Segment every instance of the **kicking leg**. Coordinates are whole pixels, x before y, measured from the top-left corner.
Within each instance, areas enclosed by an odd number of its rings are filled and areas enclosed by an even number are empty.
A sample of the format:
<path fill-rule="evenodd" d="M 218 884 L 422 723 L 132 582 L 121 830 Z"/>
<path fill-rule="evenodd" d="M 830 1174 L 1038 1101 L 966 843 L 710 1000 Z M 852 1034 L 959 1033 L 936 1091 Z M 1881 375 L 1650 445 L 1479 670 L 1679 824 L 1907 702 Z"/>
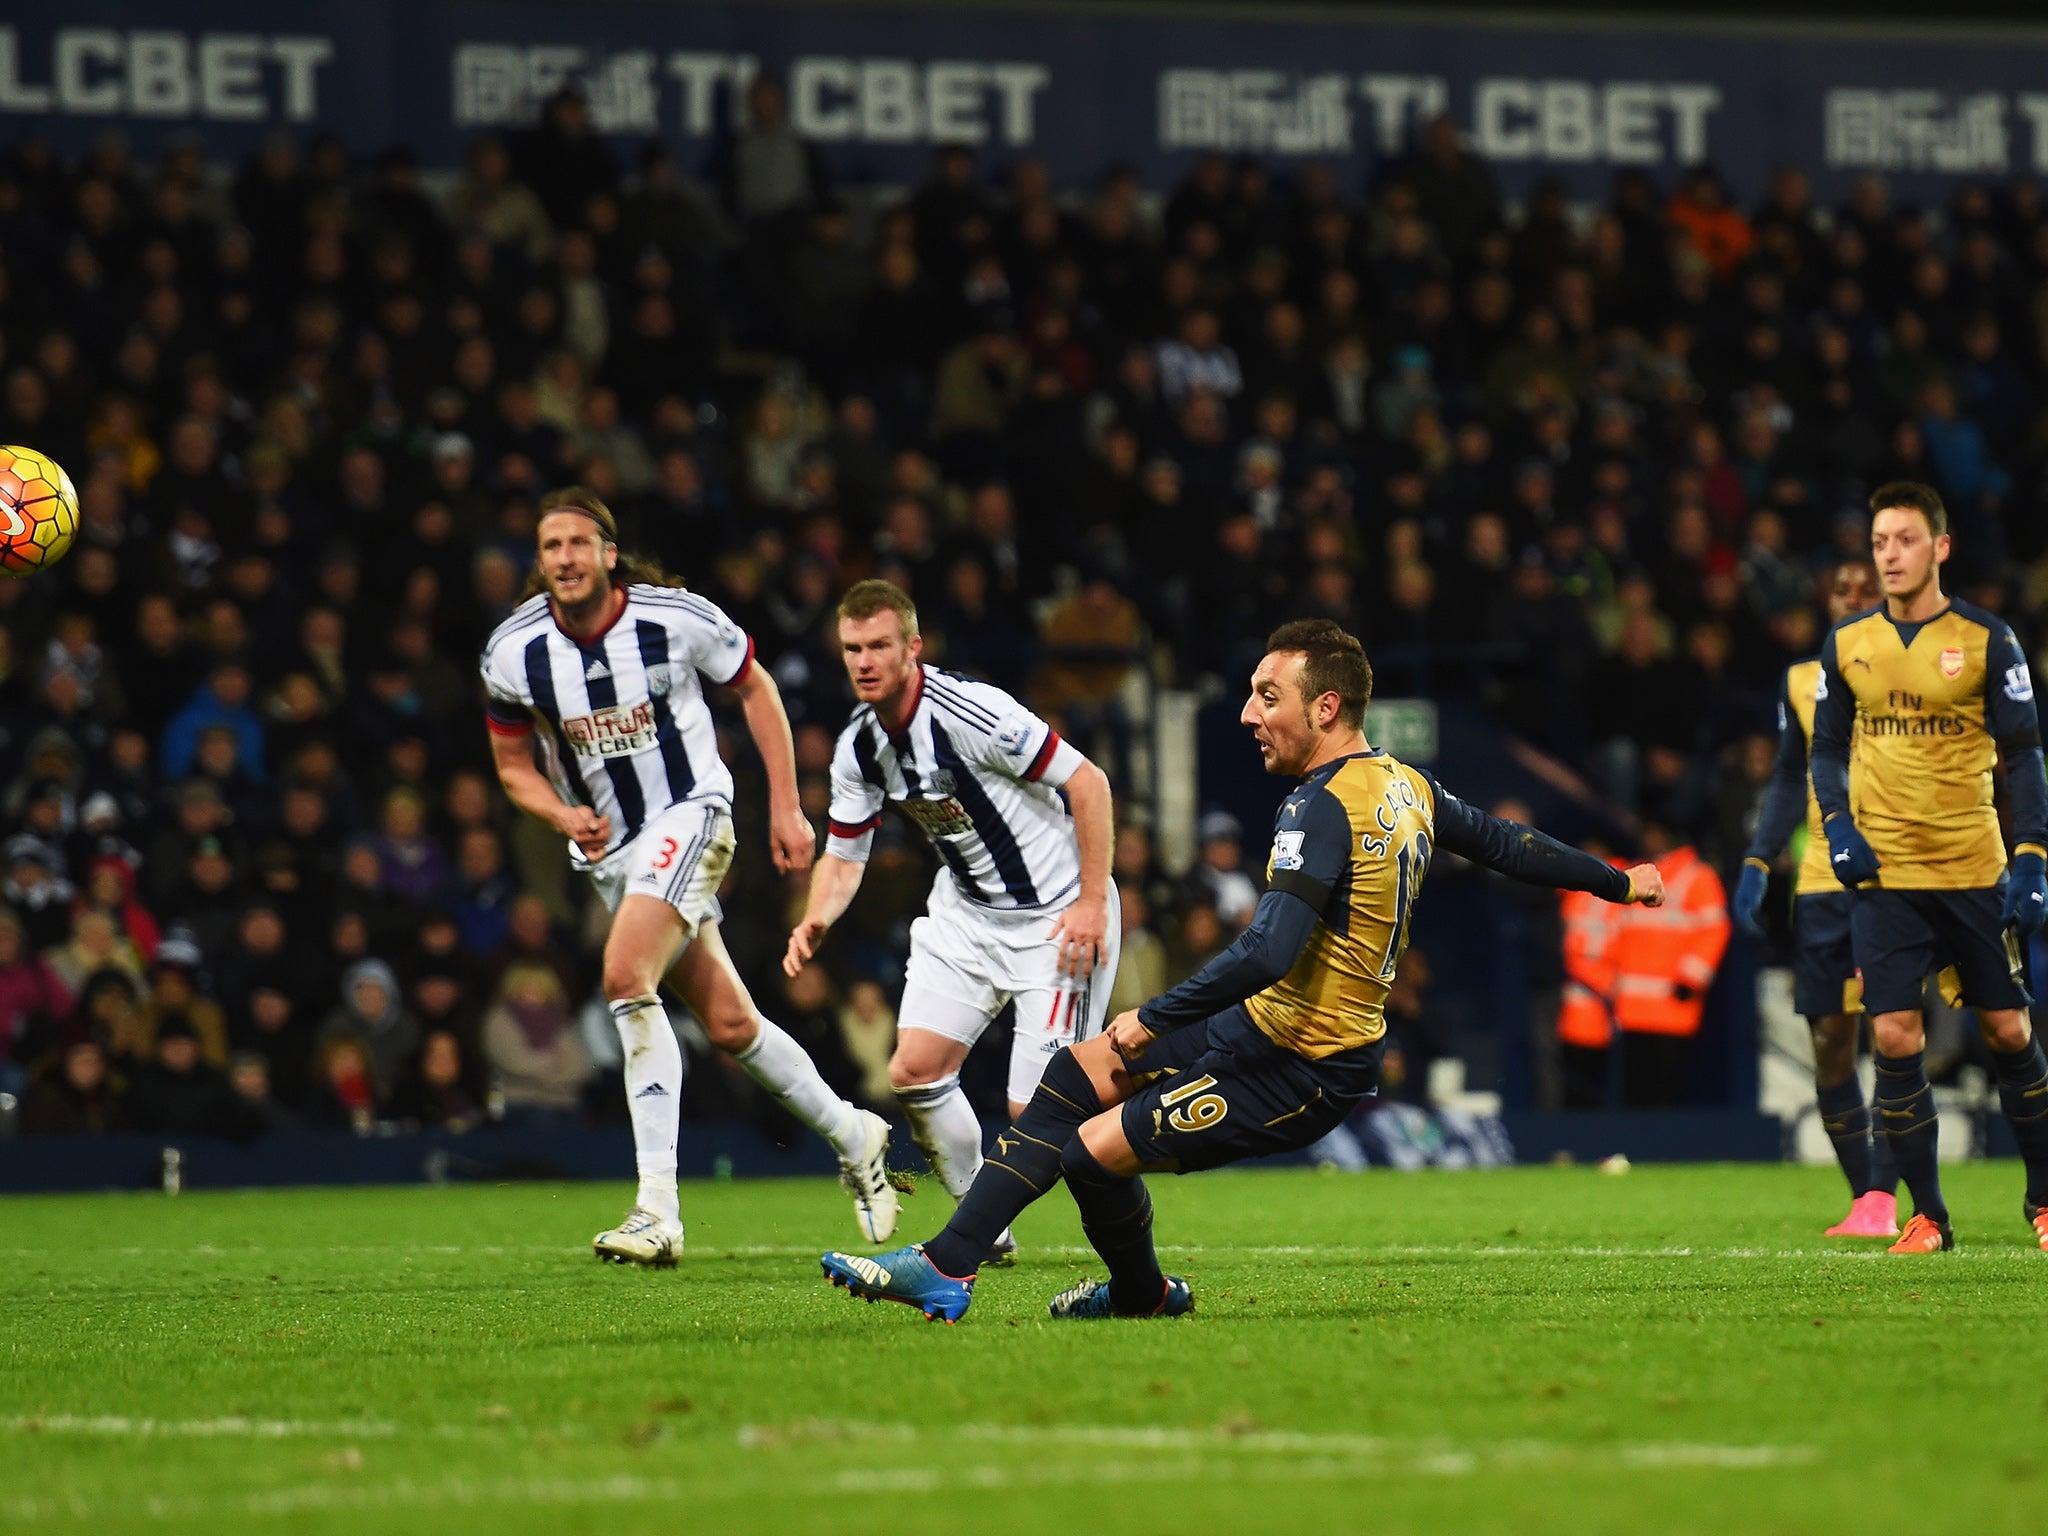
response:
<path fill-rule="evenodd" d="M 732 1056 L 753 1079 L 832 1145 L 841 1162 L 843 1180 L 855 1198 L 857 1218 L 868 1241 L 881 1242 L 893 1234 L 898 1211 L 897 1197 L 886 1176 L 887 1122 L 839 1097 L 824 1080 L 815 1065 L 793 1038 L 757 1011 L 726 950 L 716 921 L 707 919 L 669 976 L 704 1026 L 714 1046 Z"/>
<path fill-rule="evenodd" d="M 1065 1145 L 1085 1122 L 1127 1099 L 1134 1084 L 1106 1037 L 1097 1037 L 1051 1056 L 1033 1098 L 1009 1128 L 998 1135 L 984 1167 L 944 1230 L 924 1246 L 928 1258 L 942 1273 L 962 1279 L 972 1276 L 1000 1233 L 1028 1206 L 1058 1182 Z"/>
<path fill-rule="evenodd" d="M 928 1318 L 955 1321 L 966 1312 L 977 1272 L 999 1234 L 1058 1180 L 1065 1146 L 1084 1123 L 1128 1098 L 1136 1086 L 1104 1036 L 1054 1054 L 1025 1112 L 998 1136 L 981 1170 L 945 1229 L 930 1241 L 873 1257 L 828 1252 L 822 1260 L 826 1278 L 864 1298 L 893 1300 L 920 1307 Z"/>

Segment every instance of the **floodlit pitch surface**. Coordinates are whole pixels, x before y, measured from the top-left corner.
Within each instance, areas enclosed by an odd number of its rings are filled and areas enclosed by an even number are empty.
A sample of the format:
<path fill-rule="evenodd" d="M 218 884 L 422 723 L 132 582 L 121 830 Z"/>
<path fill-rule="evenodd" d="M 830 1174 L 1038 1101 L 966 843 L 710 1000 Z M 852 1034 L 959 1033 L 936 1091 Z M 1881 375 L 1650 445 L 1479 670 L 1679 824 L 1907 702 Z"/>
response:
<path fill-rule="evenodd" d="M 825 1181 L 686 1186 L 690 1250 L 676 1272 L 600 1267 L 585 1242 L 622 1209 L 623 1186 L 515 1186 L 0 1200 L 0 1530 L 524 1533 L 618 1528 L 713 1532 L 1600 1531 L 2033 1530 L 2048 1496 L 2048 1264 L 2019 1220 L 2017 1166 L 1979 1164 L 1949 1175 L 1960 1249 L 1910 1260 L 1818 1237 L 1846 1203 L 1832 1171 L 1773 1167 L 1640 1168 L 1620 1179 L 1578 1169 L 1400 1176 L 1257 1172 L 1153 1180 L 1167 1265 L 1193 1280 L 1199 1312 L 1180 1322 L 1053 1324 L 1044 1301 L 1095 1265 L 1061 1192 L 1025 1217 L 1023 1263 L 987 1275 L 965 1323 L 934 1326 L 904 1307 L 855 1303 L 820 1280 L 815 1253 L 852 1235 L 843 1197 Z M 906 1199 L 906 1239 L 938 1224 L 943 1196 Z"/>

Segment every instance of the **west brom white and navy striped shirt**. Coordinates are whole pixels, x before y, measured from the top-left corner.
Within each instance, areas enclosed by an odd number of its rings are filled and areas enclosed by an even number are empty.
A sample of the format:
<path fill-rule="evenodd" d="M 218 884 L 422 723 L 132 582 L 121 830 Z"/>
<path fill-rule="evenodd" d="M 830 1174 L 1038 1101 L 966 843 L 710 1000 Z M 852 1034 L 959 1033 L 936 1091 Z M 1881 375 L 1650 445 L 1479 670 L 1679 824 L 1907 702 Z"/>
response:
<path fill-rule="evenodd" d="M 753 642 L 717 605 L 685 590 L 637 583 L 626 587 L 627 601 L 611 626 L 579 643 L 558 627 L 545 593 L 525 602 L 492 633 L 481 658 L 488 725 L 497 734 L 522 734 L 539 721 L 544 769 L 566 802 L 586 805 L 612 822 L 608 853 L 632 840 L 647 822 L 675 804 L 695 799 L 731 805 L 732 776 L 720 757 L 699 674 L 719 685 L 738 683 L 752 664 Z"/>
<path fill-rule="evenodd" d="M 928 836 L 963 898 L 986 907 L 1015 910 L 1061 905 L 1078 889 L 1079 863 L 1074 824 L 1057 790 L 1085 760 L 1043 721 L 1001 689 L 925 665 L 912 683 L 919 693 L 904 729 L 891 735 L 872 706 L 860 706 L 839 738 L 833 762 L 829 854 L 864 863 L 885 804 L 892 801 Z"/>

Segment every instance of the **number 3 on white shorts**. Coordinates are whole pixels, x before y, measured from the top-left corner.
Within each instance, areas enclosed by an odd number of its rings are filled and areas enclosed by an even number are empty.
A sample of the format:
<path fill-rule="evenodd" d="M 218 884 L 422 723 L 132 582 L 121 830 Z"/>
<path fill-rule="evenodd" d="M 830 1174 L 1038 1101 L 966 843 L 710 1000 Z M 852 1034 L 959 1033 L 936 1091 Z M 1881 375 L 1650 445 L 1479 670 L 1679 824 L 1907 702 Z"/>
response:
<path fill-rule="evenodd" d="M 1217 1084 L 1212 1076 L 1204 1075 L 1176 1088 L 1161 1097 L 1161 1107 L 1172 1111 L 1165 1119 L 1177 1131 L 1189 1133 L 1206 1129 L 1220 1122 L 1228 1114 L 1228 1105 L 1220 1094 L 1211 1091 Z"/>

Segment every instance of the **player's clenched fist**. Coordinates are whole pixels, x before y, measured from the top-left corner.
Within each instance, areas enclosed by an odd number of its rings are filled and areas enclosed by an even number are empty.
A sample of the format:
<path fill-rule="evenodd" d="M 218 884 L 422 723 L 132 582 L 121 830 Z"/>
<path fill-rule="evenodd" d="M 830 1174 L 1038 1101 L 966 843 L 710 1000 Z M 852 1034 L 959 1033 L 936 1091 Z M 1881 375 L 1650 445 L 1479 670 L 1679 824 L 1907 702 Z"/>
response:
<path fill-rule="evenodd" d="M 1117 1016 L 1106 1029 L 1105 1035 L 1113 1049 L 1126 1061 L 1133 1060 L 1142 1054 L 1155 1038 L 1154 1033 L 1140 1021 L 1137 1010 L 1131 1009 Z"/>
<path fill-rule="evenodd" d="M 1629 868 L 1626 872 L 1629 882 L 1628 904 L 1638 904 L 1653 907 L 1661 906 L 1665 898 L 1664 882 L 1660 871 L 1654 864 L 1644 863 Z"/>
<path fill-rule="evenodd" d="M 595 862 L 603 857 L 610 842 L 611 828 L 610 819 L 583 805 L 566 805 L 557 821 L 558 829 L 578 846 L 587 859 Z"/>

